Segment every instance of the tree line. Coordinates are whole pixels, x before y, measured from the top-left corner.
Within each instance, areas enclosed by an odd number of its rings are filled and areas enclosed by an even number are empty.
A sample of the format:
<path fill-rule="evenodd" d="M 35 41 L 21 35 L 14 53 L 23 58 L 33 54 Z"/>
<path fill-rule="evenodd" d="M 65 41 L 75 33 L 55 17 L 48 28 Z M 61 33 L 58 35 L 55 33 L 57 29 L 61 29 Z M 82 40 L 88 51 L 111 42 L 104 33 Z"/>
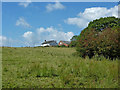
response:
<path fill-rule="evenodd" d="M 91 21 L 86 28 L 81 31 L 80 35 L 76 36 L 74 36 L 72 37 L 70 47 L 76 47 L 77 54 L 80 56 L 85 58 L 87 55 L 90 59 L 91 58 L 96 55 L 101 56 L 105 56 L 103 57 L 112 59 L 116 58 L 120 58 L 120 20 L 119 18 L 111 17 L 104 17 L 106 18 L 102 18 Z"/>

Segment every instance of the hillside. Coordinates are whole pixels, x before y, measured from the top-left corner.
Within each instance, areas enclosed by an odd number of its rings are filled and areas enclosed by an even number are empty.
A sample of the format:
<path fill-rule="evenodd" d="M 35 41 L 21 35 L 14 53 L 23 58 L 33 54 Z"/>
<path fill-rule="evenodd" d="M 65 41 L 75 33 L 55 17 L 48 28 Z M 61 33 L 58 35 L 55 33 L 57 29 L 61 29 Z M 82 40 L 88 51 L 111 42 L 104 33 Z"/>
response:
<path fill-rule="evenodd" d="M 2 51 L 2 71 L 3 69 L 2 76 L 2 87 L 5 88 L 78 88 L 82 87 L 87 88 L 117 88 L 118 86 L 118 60 L 113 60 L 113 61 L 105 59 L 106 58 L 101 57 L 101 61 L 94 57 L 94 59 L 89 60 L 88 58 L 84 59 L 81 58 L 73 55 L 74 52 L 76 52 L 75 48 L 46 47 L 44 48 L 41 47 L 37 48 L 10 48 L 4 47 Z"/>

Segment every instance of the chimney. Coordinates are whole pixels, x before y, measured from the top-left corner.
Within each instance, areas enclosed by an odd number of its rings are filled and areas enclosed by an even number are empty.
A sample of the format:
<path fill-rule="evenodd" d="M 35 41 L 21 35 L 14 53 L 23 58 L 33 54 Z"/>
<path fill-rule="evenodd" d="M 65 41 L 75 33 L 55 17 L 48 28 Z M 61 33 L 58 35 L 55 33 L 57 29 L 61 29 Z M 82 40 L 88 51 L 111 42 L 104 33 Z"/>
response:
<path fill-rule="evenodd" d="M 46 40 L 45 41 L 46 43 Z"/>

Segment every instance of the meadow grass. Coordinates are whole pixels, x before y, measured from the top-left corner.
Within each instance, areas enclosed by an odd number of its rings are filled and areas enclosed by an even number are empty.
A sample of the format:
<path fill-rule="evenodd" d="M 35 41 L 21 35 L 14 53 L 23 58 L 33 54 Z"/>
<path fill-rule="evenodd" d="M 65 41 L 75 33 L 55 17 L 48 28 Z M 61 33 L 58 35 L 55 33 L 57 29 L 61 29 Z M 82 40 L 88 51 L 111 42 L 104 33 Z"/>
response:
<path fill-rule="evenodd" d="M 74 55 L 72 54 L 76 52 L 75 48 L 47 47 L 41 48 L 43 47 L 32 48 L 34 47 L 28 48 L 10 48 L 4 47 L 2 50 L 2 87 L 5 88 L 118 88 L 118 61 L 120 60 L 112 60 L 106 59 L 102 57 L 101 60 L 99 60 L 95 58 L 91 59 L 87 58 L 84 59 Z"/>
<path fill-rule="evenodd" d="M 0 47 L 0 89 L 2 89 L 2 47 Z"/>

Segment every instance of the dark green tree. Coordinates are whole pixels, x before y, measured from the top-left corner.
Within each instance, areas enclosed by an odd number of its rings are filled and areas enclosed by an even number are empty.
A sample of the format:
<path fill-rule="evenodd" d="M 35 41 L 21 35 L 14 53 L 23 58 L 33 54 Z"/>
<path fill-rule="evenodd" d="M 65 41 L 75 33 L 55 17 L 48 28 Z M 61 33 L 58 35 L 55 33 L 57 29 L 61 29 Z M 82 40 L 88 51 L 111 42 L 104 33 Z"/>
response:
<path fill-rule="evenodd" d="M 76 35 L 74 36 L 70 39 L 71 41 L 70 45 L 68 46 L 72 47 L 76 47 L 77 43 L 77 40 L 78 36 Z"/>
<path fill-rule="evenodd" d="M 95 20 L 91 21 L 88 26 L 88 27 L 84 29 L 78 37 L 77 44 L 77 51 L 81 57 L 84 57 L 89 56 L 91 59 L 95 54 L 96 56 L 96 54 L 100 56 L 101 55 L 102 55 L 107 58 L 108 58 L 108 57 L 112 59 L 115 58 L 120 58 L 120 22 L 119 24 L 120 19 L 113 17 L 104 17 L 106 18 L 102 18 Z"/>

